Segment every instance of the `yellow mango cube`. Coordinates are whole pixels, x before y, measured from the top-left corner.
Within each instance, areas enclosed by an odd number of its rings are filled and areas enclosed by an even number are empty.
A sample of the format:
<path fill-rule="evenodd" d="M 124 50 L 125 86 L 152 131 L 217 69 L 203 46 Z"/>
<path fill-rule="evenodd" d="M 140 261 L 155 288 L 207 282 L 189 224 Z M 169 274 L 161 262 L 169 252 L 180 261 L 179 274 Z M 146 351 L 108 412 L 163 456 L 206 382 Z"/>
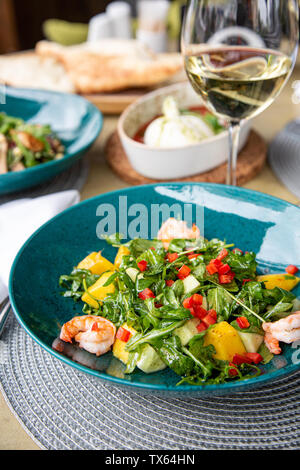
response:
<path fill-rule="evenodd" d="M 108 286 L 104 287 L 104 285 L 110 277 L 115 271 L 109 271 L 101 275 L 101 277 L 88 289 L 88 293 L 86 292 L 83 294 L 82 299 L 84 302 L 95 308 L 99 308 L 99 303 L 105 298 L 106 298 L 108 294 L 114 293 L 115 287 L 113 283 Z"/>
<path fill-rule="evenodd" d="M 213 356 L 217 359 L 231 362 L 235 354 L 240 354 L 242 355 L 246 353 L 246 350 L 241 339 L 240 338 L 237 331 L 227 322 L 224 321 L 217 324 L 206 333 L 204 340 L 204 345 L 207 346 L 211 344 L 215 347 L 216 352 Z"/>
<path fill-rule="evenodd" d="M 80 262 L 77 267 L 78 269 L 82 269 L 89 270 L 92 274 L 96 274 L 100 275 L 105 272 L 109 270 L 112 271 L 115 269 L 113 264 L 108 260 L 101 255 L 101 252 L 93 252 Z"/>
<path fill-rule="evenodd" d="M 127 364 L 129 355 L 129 352 L 125 350 L 126 345 L 127 343 L 116 338 L 115 342 L 113 346 L 113 355 L 118 359 L 125 364 Z M 122 328 L 129 330 L 133 337 L 137 332 L 134 328 L 129 326 L 126 323 L 122 325 Z"/>
<path fill-rule="evenodd" d="M 114 262 L 114 265 L 116 269 L 119 269 L 122 262 L 123 256 L 126 256 L 130 254 L 130 253 L 129 249 L 125 246 L 121 246 L 119 249 Z"/>
<path fill-rule="evenodd" d="M 298 277 L 285 273 L 281 274 L 274 274 L 258 276 L 257 279 L 259 281 L 263 281 L 265 285 L 266 289 L 273 289 L 276 287 L 278 287 L 288 291 L 290 291 L 296 287 L 300 281 L 300 277 L 299 279 Z"/>

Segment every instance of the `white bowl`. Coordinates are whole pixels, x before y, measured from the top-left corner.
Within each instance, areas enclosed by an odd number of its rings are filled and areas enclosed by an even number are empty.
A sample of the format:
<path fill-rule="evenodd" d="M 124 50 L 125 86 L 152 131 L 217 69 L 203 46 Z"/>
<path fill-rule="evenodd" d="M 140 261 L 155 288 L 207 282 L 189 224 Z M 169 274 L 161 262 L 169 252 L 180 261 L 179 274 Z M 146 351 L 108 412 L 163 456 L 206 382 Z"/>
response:
<path fill-rule="evenodd" d="M 171 95 L 176 98 L 180 108 L 186 108 L 194 106 L 203 105 L 203 101 L 194 91 L 188 82 L 165 87 L 145 95 L 127 108 L 120 117 L 118 125 L 118 132 L 125 151 L 134 169 L 139 173 L 149 178 L 164 180 L 169 180 L 186 177 L 202 173 L 212 169 L 227 161 L 229 153 L 228 130 L 199 143 L 182 147 L 166 148 L 153 147 L 137 142 L 133 138 L 141 127 L 158 115 L 162 115 L 162 105 L 165 98 Z M 239 150 L 241 150 L 247 141 L 250 130 L 250 123 L 246 121 L 242 127 L 240 137 Z"/>

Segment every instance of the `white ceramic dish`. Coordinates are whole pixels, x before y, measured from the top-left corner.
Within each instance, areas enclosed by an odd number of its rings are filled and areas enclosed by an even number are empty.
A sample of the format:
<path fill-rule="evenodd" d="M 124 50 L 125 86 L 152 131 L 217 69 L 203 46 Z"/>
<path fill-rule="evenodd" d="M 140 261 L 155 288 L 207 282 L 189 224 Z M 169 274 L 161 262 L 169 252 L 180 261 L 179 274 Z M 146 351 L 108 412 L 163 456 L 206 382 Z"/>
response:
<path fill-rule="evenodd" d="M 133 140 L 134 134 L 146 123 L 158 115 L 162 115 L 162 104 L 166 96 L 175 96 L 180 108 L 186 108 L 203 104 L 202 100 L 194 91 L 189 83 L 180 83 L 165 87 L 145 95 L 127 108 L 120 117 L 118 125 L 118 132 L 125 151 L 134 169 L 139 173 L 149 178 L 164 180 L 170 180 L 190 176 L 208 171 L 223 163 L 227 160 L 229 152 L 228 137 L 227 131 L 205 140 L 197 144 L 189 145 L 184 147 L 164 148 L 151 147 Z M 241 129 L 240 144 L 238 148 L 242 149 L 248 138 L 250 127 L 250 122 L 245 122 Z"/>

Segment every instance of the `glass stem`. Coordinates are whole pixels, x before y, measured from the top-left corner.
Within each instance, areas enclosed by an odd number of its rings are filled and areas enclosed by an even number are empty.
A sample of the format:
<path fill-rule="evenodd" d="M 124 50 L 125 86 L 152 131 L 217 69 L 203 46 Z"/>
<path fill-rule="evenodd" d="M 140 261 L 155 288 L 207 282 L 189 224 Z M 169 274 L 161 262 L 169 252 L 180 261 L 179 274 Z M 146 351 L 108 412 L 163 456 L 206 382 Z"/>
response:
<path fill-rule="evenodd" d="M 236 186 L 237 184 L 236 171 L 239 141 L 240 127 L 240 122 L 230 122 L 229 131 L 229 154 L 227 170 L 227 177 L 226 184 Z"/>

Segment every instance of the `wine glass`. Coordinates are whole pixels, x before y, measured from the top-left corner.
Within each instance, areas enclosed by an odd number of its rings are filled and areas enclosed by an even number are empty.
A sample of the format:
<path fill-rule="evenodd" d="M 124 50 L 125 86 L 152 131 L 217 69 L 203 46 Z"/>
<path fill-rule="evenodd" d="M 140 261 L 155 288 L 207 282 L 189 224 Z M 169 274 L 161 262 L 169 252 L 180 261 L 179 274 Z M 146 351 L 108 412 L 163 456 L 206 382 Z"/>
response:
<path fill-rule="evenodd" d="M 182 33 L 182 50 L 185 60 L 185 68 L 189 79 L 196 92 L 201 96 L 209 110 L 217 116 L 225 119 L 229 126 L 229 147 L 230 151 L 227 174 L 227 184 L 236 185 L 236 170 L 240 128 L 242 120 L 254 117 L 265 109 L 273 102 L 285 85 L 293 69 L 297 56 L 299 36 L 298 15 L 298 0 L 189 0 L 186 8 Z"/>

